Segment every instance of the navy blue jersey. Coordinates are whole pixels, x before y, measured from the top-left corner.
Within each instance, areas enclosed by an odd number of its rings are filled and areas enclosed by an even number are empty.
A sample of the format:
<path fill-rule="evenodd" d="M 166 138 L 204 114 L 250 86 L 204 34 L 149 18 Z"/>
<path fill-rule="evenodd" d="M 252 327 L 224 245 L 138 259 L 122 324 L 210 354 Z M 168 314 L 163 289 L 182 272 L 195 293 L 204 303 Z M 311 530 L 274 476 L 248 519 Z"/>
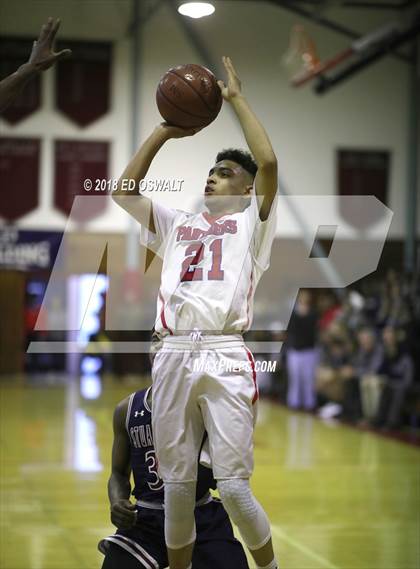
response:
<path fill-rule="evenodd" d="M 126 420 L 126 427 L 129 437 L 131 460 L 131 466 L 135 485 L 132 493 L 138 499 L 162 504 L 164 500 L 164 483 L 159 477 L 157 469 L 157 460 L 155 452 L 151 422 L 151 410 L 147 402 L 148 389 L 138 391 L 130 395 Z M 216 484 L 211 470 L 198 464 L 197 500 L 201 499 L 211 488 L 216 488 Z"/>

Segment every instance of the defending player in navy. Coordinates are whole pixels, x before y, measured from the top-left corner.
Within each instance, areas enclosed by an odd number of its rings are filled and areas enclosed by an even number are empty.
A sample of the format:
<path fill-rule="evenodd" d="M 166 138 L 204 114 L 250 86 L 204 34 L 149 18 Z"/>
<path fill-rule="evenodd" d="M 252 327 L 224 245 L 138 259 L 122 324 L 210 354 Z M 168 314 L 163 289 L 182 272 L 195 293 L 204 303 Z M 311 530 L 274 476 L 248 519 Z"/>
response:
<path fill-rule="evenodd" d="M 111 507 L 111 521 L 118 528 L 116 533 L 103 539 L 99 544 L 100 551 L 106 555 L 101 569 L 162 569 L 168 566 L 167 553 L 164 534 L 164 484 L 158 475 L 151 423 L 151 388 L 135 392 L 118 404 L 114 413 L 114 438 L 112 454 L 112 471 L 108 484 L 108 490 Z M 192 560 L 194 569 L 249 569 L 246 557 L 240 542 L 234 538 L 231 524 L 221 502 L 210 495 L 209 489 L 217 487 L 211 470 L 199 464 L 198 469 L 198 479 L 196 496 L 197 502 L 195 512 L 197 539 Z M 132 471 L 135 487 L 131 493 L 130 476 Z M 130 501 L 130 492 L 136 499 L 136 504 Z"/>

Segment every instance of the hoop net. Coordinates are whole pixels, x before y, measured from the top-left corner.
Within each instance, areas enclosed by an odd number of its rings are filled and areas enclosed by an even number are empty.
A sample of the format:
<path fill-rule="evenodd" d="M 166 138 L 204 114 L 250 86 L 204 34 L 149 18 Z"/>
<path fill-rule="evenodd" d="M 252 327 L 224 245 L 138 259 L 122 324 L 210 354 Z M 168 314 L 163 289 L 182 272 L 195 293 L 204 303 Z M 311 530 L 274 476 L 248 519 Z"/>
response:
<path fill-rule="evenodd" d="M 317 52 L 315 43 L 305 29 L 303 25 L 297 24 L 291 28 L 290 35 L 289 47 L 282 57 L 282 64 L 286 69 L 289 76 L 291 78 L 304 72 L 312 71 L 320 62 Z"/>

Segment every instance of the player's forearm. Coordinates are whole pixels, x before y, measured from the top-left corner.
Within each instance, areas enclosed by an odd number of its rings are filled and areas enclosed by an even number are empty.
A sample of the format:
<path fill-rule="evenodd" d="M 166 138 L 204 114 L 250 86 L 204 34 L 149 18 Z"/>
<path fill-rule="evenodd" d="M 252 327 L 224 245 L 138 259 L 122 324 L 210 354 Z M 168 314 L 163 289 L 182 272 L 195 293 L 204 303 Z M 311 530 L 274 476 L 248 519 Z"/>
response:
<path fill-rule="evenodd" d="M 117 190 L 113 192 L 113 196 L 116 197 L 123 195 L 127 195 L 127 191 L 124 191 L 123 180 L 134 180 L 136 189 L 139 187 L 139 183 L 146 175 L 154 158 L 162 146 L 170 138 L 162 127 L 158 126 L 146 140 L 125 169 L 119 180 Z"/>
<path fill-rule="evenodd" d="M 273 149 L 267 134 L 264 128 L 249 105 L 246 99 L 241 95 L 237 95 L 230 100 L 231 104 L 237 116 L 243 131 L 249 148 L 259 168 L 267 166 L 276 166 L 277 162 Z"/>
<path fill-rule="evenodd" d="M 5 78 L 0 83 L 0 112 L 6 109 L 8 105 L 12 103 L 29 80 L 36 76 L 38 72 L 39 72 L 35 66 L 29 63 L 26 63 L 19 67 L 19 68 L 16 72 Z"/>
<path fill-rule="evenodd" d="M 120 500 L 126 500 L 130 498 L 131 491 L 131 487 L 129 479 L 127 476 L 114 472 L 110 476 L 108 483 L 108 495 L 111 506 Z"/>

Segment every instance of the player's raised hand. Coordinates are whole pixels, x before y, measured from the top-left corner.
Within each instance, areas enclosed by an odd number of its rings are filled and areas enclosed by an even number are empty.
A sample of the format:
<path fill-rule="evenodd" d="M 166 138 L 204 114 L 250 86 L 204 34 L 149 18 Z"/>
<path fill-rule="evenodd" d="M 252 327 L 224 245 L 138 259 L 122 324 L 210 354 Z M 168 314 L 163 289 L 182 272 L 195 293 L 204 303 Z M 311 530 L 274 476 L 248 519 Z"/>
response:
<path fill-rule="evenodd" d="M 166 138 L 170 139 L 175 138 L 181 138 L 185 137 L 192 136 L 199 132 L 204 127 L 190 128 L 184 128 L 170 125 L 166 122 L 162 122 L 158 128 L 165 134 Z"/>
<path fill-rule="evenodd" d="M 38 39 L 39 40 L 34 41 L 29 60 L 29 63 L 33 65 L 39 70 L 43 71 L 49 68 L 59 60 L 71 55 L 71 49 L 65 49 L 59 52 L 54 52 L 54 43 L 57 32 L 61 23 L 59 19 L 53 20 L 55 19 L 49 17 L 47 23 L 42 26 Z"/>
<path fill-rule="evenodd" d="M 121 528 L 130 528 L 134 526 L 136 522 L 137 516 L 137 506 L 129 500 L 119 500 L 111 505 L 111 521 L 116 527 Z"/>
<path fill-rule="evenodd" d="M 241 82 L 237 73 L 229 57 L 223 56 L 222 59 L 225 69 L 227 73 L 227 86 L 222 80 L 218 80 L 217 82 L 221 90 L 222 95 L 225 100 L 229 101 L 233 98 L 241 94 Z"/>

